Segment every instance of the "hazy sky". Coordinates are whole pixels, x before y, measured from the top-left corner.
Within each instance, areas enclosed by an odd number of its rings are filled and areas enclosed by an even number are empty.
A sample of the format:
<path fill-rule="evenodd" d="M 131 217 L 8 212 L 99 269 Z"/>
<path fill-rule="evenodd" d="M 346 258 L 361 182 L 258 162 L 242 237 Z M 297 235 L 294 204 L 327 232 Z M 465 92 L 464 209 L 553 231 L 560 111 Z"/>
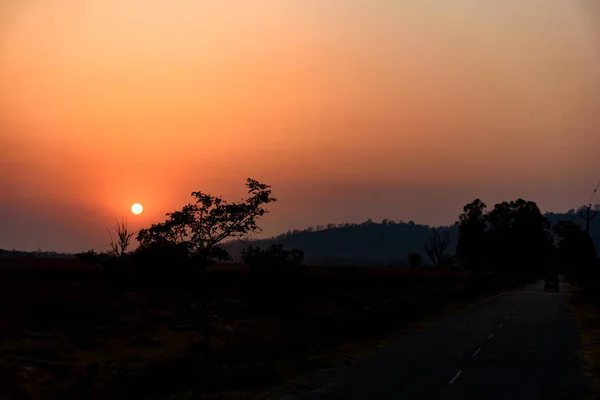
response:
<path fill-rule="evenodd" d="M 199 190 L 236 199 L 242 196 L 246 176 L 272 184 L 279 201 L 262 223 L 267 235 L 311 225 L 386 218 L 432 224 L 453 223 L 464 204 L 479 196 L 489 204 L 523 197 L 537 202 L 543 210 L 563 211 L 586 202 L 600 177 L 600 2 L 596 0 L 367 0 L 260 0 L 251 2 L 183 0 L 1 0 L 0 5 L 0 248 L 76 250 L 101 249 L 108 239 L 104 228 L 123 213 L 135 229 L 163 219 L 164 213 L 188 203 L 192 191 Z M 129 206 L 140 201 L 147 210 L 140 217 L 130 215 Z"/>

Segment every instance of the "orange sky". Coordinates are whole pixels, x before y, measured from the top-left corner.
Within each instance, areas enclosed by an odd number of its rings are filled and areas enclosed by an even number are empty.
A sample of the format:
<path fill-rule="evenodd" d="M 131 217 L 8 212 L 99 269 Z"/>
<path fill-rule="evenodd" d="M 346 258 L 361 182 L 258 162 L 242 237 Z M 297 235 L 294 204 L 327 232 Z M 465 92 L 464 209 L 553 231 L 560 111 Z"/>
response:
<path fill-rule="evenodd" d="M 191 191 L 202 190 L 225 196 L 241 197 L 246 176 L 272 184 L 279 201 L 263 224 L 268 234 L 315 224 L 389 218 L 436 224 L 452 222 L 464 204 L 479 196 L 490 204 L 522 196 L 538 202 L 542 209 L 565 210 L 585 202 L 600 177 L 598 124 L 600 115 L 600 9 L 596 0 L 508 0 L 488 2 L 477 0 L 405 0 L 401 2 L 378 0 L 264 0 L 248 2 L 181 0 L 2 0 L 0 9 L 0 248 L 55 248 L 61 250 L 100 249 L 106 240 L 104 228 L 138 201 L 147 209 L 141 217 L 128 217 L 135 229 L 148 224 L 187 202 Z"/>

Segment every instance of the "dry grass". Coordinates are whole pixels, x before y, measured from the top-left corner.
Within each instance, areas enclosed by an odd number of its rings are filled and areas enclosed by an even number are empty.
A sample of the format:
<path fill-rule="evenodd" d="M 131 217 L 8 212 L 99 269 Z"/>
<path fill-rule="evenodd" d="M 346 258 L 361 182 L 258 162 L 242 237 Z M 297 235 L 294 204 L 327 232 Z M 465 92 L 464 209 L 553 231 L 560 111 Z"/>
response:
<path fill-rule="evenodd" d="M 596 399 L 600 398 L 600 295 L 599 288 L 585 287 L 575 285 L 571 285 L 568 294 L 568 301 L 570 308 L 576 319 L 581 340 L 581 355 L 584 361 L 586 368 L 586 373 L 593 384 L 591 398 Z"/>
<path fill-rule="evenodd" d="M 287 392 L 326 379 L 332 371 L 352 362 L 388 342 L 390 338 L 407 329 L 417 329 L 440 312 L 450 312 L 486 294 L 516 284 L 511 280 L 490 279 L 470 283 L 468 275 L 452 273 L 424 273 L 386 269 L 344 268 L 313 268 L 307 278 L 282 283 L 254 281 L 242 265 L 219 266 L 210 276 L 211 290 L 208 311 L 213 329 L 213 364 L 208 368 L 202 356 L 203 337 L 195 315 L 186 310 L 172 293 L 164 292 L 151 297 L 144 291 L 132 292 L 118 299 L 95 272 L 72 260 L 17 260 L 8 265 L 3 259 L 4 267 L 0 269 L 0 398 L 62 399 L 81 398 L 99 399 L 112 398 L 119 394 L 125 398 L 166 398 L 175 393 L 182 393 L 181 398 L 201 398 L 185 393 L 203 393 L 204 398 L 256 399 Z"/>

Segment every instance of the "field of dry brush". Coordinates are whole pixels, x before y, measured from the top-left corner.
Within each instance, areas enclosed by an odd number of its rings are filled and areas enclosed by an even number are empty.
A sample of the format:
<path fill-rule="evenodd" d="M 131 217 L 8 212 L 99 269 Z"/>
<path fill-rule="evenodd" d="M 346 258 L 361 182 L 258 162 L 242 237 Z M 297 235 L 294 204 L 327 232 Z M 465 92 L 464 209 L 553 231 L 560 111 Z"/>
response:
<path fill-rule="evenodd" d="M 152 294 L 142 290 L 116 295 L 98 272 L 75 260 L 1 259 L 0 269 L 0 397 L 41 399 L 174 398 L 177 393 L 186 394 L 176 398 L 256 399 L 283 392 L 341 364 L 348 363 L 373 348 L 384 338 L 448 310 L 521 283 L 523 279 L 494 276 L 472 277 L 465 273 L 384 268 L 310 267 L 309 273 L 299 278 L 278 281 L 255 277 L 242 265 L 224 265 L 213 267 L 206 277 L 209 289 L 207 313 L 210 317 L 212 358 L 210 365 L 203 357 L 203 334 L 196 314 L 185 307 L 175 294 L 165 291 Z"/>

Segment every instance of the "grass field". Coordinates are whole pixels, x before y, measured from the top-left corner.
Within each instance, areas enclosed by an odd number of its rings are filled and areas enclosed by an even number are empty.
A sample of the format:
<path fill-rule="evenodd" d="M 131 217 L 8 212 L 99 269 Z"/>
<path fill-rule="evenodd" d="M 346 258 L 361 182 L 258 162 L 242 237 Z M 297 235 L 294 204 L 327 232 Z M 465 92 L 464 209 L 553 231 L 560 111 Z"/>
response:
<path fill-rule="evenodd" d="M 206 278 L 209 291 L 207 310 L 212 329 L 212 362 L 203 359 L 203 334 L 197 315 L 187 309 L 174 293 L 133 291 L 118 297 L 96 271 L 74 260 L 1 259 L 0 271 L 0 398 L 62 399 L 81 398 L 99 399 L 114 398 L 154 399 L 185 398 L 257 399 L 283 393 L 310 382 L 377 347 L 383 339 L 435 316 L 499 291 L 524 283 L 523 279 L 494 276 L 472 277 L 465 273 L 409 270 L 386 268 L 312 267 L 307 275 L 285 280 L 256 278 L 242 265 L 221 265 L 211 268 Z"/>

